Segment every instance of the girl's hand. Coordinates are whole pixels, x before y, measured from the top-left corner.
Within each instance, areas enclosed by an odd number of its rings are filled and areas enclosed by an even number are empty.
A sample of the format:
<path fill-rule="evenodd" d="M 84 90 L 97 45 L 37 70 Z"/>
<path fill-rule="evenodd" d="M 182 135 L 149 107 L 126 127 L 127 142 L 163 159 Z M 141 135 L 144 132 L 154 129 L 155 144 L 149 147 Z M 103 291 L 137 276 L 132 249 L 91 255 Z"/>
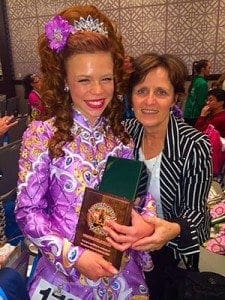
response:
<path fill-rule="evenodd" d="M 79 272 L 88 278 L 94 281 L 96 281 L 101 278 L 104 277 L 112 277 L 117 274 L 118 274 L 118 270 L 109 262 L 105 260 L 102 256 L 94 252 L 87 250 L 83 252 L 83 253 L 78 259 L 75 264 L 75 268 L 77 268 Z"/>

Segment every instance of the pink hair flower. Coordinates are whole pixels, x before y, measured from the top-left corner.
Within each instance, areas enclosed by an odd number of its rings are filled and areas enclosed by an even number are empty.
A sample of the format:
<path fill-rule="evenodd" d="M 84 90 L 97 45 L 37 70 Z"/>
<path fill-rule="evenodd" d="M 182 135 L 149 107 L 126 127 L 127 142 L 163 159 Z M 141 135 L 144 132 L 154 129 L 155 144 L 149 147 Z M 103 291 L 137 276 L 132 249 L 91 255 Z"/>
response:
<path fill-rule="evenodd" d="M 68 21 L 60 16 L 56 16 L 48 22 L 45 26 L 45 33 L 48 39 L 49 43 L 49 47 L 53 50 L 55 50 L 58 54 L 64 48 L 67 42 L 68 36 L 69 38 L 70 33 L 75 33 L 75 29 L 73 25 L 70 25 Z"/>

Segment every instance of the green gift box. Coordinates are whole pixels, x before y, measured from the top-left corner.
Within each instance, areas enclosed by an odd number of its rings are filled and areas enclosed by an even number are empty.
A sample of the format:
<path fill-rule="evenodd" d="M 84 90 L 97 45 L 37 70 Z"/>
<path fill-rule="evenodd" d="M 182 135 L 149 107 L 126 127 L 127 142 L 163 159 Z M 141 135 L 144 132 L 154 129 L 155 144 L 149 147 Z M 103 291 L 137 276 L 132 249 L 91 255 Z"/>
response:
<path fill-rule="evenodd" d="M 129 159 L 109 156 L 107 160 L 106 166 L 103 175 L 102 179 L 99 186 L 99 190 L 104 193 L 108 193 L 122 197 L 130 201 L 134 201 L 138 197 L 146 193 L 146 188 L 148 179 L 145 166 L 143 162 L 136 160 Z"/>

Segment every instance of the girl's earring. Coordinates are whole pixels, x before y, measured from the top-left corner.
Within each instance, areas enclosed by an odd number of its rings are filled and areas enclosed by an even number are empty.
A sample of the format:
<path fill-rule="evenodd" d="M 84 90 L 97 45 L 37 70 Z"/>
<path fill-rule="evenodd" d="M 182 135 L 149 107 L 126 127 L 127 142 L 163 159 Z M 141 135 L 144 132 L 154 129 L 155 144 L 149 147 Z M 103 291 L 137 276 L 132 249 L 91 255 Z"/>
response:
<path fill-rule="evenodd" d="M 66 84 L 64 88 L 64 90 L 67 94 L 69 91 L 69 86 Z"/>

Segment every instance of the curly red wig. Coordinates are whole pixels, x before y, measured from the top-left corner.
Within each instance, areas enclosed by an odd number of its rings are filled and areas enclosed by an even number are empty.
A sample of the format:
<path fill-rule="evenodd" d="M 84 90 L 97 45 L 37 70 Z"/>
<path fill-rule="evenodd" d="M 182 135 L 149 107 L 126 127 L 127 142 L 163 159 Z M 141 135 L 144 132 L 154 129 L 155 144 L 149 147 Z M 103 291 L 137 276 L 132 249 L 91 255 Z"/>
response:
<path fill-rule="evenodd" d="M 108 32 L 108 37 L 104 35 L 95 32 L 81 31 L 74 34 L 70 34 L 65 47 L 59 54 L 51 49 L 50 49 L 48 40 L 45 34 L 42 34 L 39 39 L 39 53 L 41 60 L 41 69 L 43 77 L 42 100 L 46 108 L 45 114 L 42 118 L 46 119 L 54 117 L 54 125 L 56 128 L 54 135 L 49 143 L 49 150 L 53 157 L 58 157 L 64 155 L 62 148 L 65 143 L 73 140 L 71 129 L 73 125 L 72 110 L 72 100 L 69 94 L 64 91 L 66 74 L 65 65 L 66 61 L 71 57 L 77 54 L 86 53 L 92 53 L 100 51 L 110 52 L 112 56 L 114 64 L 115 87 L 113 99 L 103 113 L 112 129 L 114 134 L 126 145 L 129 141 L 129 137 L 121 123 L 123 112 L 123 104 L 118 96 L 123 94 L 124 65 L 124 49 L 122 43 L 122 38 L 107 16 L 100 11 L 93 5 L 86 5 L 84 6 L 74 6 L 61 12 L 59 15 L 68 21 L 71 25 L 81 17 L 85 18 L 89 15 L 103 23 Z"/>

